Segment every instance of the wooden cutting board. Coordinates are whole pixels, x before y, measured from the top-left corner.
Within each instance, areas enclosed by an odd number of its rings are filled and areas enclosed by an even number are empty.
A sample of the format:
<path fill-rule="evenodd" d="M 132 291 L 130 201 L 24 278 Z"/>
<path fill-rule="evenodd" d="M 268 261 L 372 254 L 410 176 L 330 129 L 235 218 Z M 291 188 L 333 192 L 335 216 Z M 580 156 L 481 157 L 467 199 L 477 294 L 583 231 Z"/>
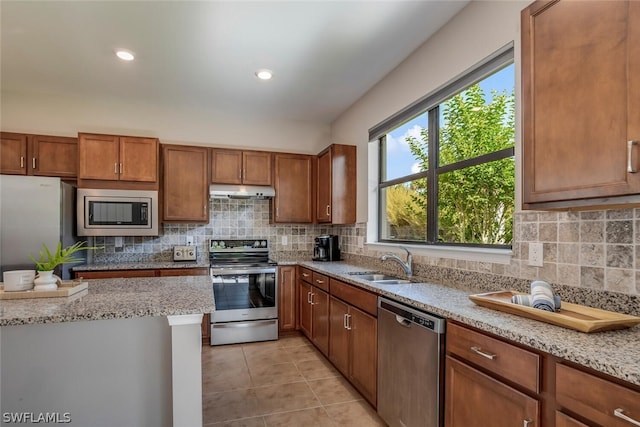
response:
<path fill-rule="evenodd" d="M 617 313 L 562 301 L 561 308 L 558 312 L 551 312 L 512 303 L 511 297 L 522 293 L 511 291 L 500 291 L 472 295 L 468 296 L 473 302 L 481 306 L 536 320 L 587 333 L 630 328 L 640 323 L 640 317 Z"/>
<path fill-rule="evenodd" d="M 36 291 L 32 290 L 24 291 L 18 291 L 4 292 L 4 286 L 0 284 L 0 300 L 21 299 L 37 298 L 68 297 L 74 295 L 88 288 L 88 282 L 68 281 L 63 281 L 58 285 L 58 289 L 47 291 Z"/>

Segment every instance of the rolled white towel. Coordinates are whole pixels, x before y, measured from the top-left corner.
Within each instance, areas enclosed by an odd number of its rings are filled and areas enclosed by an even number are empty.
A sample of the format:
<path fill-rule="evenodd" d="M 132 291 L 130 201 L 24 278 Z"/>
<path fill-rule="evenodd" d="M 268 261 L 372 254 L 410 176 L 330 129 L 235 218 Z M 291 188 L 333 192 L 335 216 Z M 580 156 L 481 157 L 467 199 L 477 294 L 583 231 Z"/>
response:
<path fill-rule="evenodd" d="M 511 299 L 512 303 L 529 307 L 533 306 L 531 305 L 532 296 L 530 295 L 513 295 Z M 561 309 L 561 299 L 559 295 L 554 294 L 553 297 L 556 312 Z"/>

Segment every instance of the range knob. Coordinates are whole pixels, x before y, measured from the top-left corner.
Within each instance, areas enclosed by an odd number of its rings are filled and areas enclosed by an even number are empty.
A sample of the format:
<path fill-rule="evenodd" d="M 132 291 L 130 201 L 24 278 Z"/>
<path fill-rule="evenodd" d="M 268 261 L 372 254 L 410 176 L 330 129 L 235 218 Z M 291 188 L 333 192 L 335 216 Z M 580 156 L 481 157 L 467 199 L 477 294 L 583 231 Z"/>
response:
<path fill-rule="evenodd" d="M 254 248 L 256 248 L 260 247 L 261 243 L 262 242 L 256 241 L 255 241 L 253 245 Z"/>

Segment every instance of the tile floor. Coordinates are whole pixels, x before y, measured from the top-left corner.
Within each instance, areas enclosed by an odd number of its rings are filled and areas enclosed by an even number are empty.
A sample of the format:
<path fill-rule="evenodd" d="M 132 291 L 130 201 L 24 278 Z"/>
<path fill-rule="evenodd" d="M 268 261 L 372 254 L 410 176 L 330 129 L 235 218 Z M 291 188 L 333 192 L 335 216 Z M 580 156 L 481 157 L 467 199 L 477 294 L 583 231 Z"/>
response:
<path fill-rule="evenodd" d="M 352 386 L 346 381 L 314 346 L 304 336 L 292 335 L 281 338 L 277 341 L 210 347 L 203 347 L 202 361 L 203 379 L 203 422 L 205 427 L 222 426 L 237 427 L 298 426 L 310 427 L 321 426 L 386 426 L 374 410 Z"/>

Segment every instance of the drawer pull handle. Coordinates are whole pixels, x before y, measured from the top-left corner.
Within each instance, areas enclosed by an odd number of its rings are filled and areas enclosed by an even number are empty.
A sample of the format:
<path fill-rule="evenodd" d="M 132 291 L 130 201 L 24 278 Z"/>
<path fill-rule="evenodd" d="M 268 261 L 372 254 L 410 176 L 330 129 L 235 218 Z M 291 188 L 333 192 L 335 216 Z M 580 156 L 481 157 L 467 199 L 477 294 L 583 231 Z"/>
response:
<path fill-rule="evenodd" d="M 533 420 L 531 419 L 526 419 L 524 420 L 523 421 L 523 427 L 529 427 L 533 422 Z"/>
<path fill-rule="evenodd" d="M 309 274 L 305 273 L 302 273 L 302 276 L 305 277 L 309 277 Z"/>
<path fill-rule="evenodd" d="M 497 356 L 496 354 L 492 354 L 488 353 L 482 351 L 480 347 L 474 346 L 472 346 L 471 349 L 473 352 L 481 356 L 491 360 L 494 360 Z"/>
<path fill-rule="evenodd" d="M 614 410 L 614 416 L 626 421 L 631 424 L 635 426 L 640 426 L 640 421 L 631 418 L 624 414 L 624 409 L 620 408 L 618 408 Z"/>
<path fill-rule="evenodd" d="M 627 140 L 627 172 L 630 173 L 637 173 L 637 169 L 634 168 L 632 163 L 632 159 L 633 147 L 638 144 L 638 141 L 633 140 L 629 140 L 628 142 Z"/>
<path fill-rule="evenodd" d="M 319 284 L 321 284 L 325 282 L 322 280 L 316 279 L 316 282 Z"/>

